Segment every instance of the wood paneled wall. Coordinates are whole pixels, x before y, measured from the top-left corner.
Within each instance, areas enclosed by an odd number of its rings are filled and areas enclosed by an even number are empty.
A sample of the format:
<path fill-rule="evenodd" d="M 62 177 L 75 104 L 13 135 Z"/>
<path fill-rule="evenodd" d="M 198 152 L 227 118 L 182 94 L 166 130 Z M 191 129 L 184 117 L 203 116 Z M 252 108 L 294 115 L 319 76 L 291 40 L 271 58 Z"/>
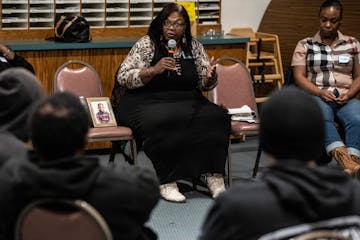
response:
<path fill-rule="evenodd" d="M 27 59 L 35 68 L 36 74 L 42 83 L 46 92 L 51 93 L 53 89 L 53 81 L 57 68 L 67 61 L 70 60 L 81 60 L 86 62 L 93 66 L 97 71 L 101 79 L 105 96 L 110 96 L 114 83 L 114 77 L 118 68 L 129 52 L 130 48 L 114 48 L 110 49 L 93 49 L 71 50 L 57 50 L 35 51 L 18 51 L 17 53 Z M 216 58 L 226 55 L 231 55 L 243 60 L 245 60 L 245 43 L 243 44 L 217 45 L 206 45 L 205 48 L 209 56 L 213 56 Z"/>
<path fill-rule="evenodd" d="M 293 51 L 298 41 L 306 37 L 314 35 L 319 28 L 319 20 L 318 16 L 319 8 L 323 0 L 272 0 L 269 5 L 263 17 L 258 30 L 260 32 L 265 32 L 277 34 L 279 37 L 283 65 L 283 69 L 286 70 L 290 65 Z M 339 30 L 344 34 L 353 36 L 360 40 L 360 0 L 342 0 L 344 10 L 343 23 Z"/>

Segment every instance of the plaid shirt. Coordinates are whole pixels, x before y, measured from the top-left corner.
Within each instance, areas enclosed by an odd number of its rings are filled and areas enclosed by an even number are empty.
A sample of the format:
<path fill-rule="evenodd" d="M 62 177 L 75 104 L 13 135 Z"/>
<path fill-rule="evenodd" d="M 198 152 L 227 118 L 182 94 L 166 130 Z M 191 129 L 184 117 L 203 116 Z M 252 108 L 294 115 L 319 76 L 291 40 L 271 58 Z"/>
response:
<path fill-rule="evenodd" d="M 338 31 L 338 39 L 330 46 L 322 43 L 319 32 L 313 37 L 306 38 L 298 42 L 293 55 L 291 65 L 295 66 L 299 65 L 306 66 L 307 76 L 308 79 L 317 86 L 322 89 L 327 89 L 331 91 L 336 87 L 340 93 L 345 93 L 352 83 L 353 79 L 353 68 L 355 64 L 359 64 L 360 51 L 360 45 L 357 39 L 348 36 L 344 36 L 341 32 Z"/>

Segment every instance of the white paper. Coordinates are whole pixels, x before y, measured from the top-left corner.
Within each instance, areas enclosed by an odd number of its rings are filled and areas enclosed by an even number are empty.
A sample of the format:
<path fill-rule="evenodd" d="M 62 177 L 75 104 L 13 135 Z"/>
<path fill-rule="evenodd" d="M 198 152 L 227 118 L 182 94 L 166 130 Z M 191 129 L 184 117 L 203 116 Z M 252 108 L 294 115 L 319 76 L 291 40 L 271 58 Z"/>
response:
<path fill-rule="evenodd" d="M 256 122 L 256 115 L 255 111 L 251 109 L 248 105 L 245 105 L 239 108 L 232 108 L 228 109 L 228 113 L 231 115 L 231 119 L 234 121 L 244 121 L 252 123 Z"/>
<path fill-rule="evenodd" d="M 255 115 L 255 111 L 254 111 L 247 105 L 243 105 L 242 107 L 238 108 L 230 108 L 228 109 L 228 113 L 231 115 L 242 115 L 247 116 L 251 115 L 253 116 Z"/>

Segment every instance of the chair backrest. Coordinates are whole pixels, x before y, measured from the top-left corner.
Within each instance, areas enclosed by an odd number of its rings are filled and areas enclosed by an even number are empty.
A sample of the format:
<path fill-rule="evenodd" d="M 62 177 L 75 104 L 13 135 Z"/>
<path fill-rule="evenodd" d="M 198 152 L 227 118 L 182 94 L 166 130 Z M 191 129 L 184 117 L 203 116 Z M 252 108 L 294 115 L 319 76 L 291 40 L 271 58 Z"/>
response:
<path fill-rule="evenodd" d="M 101 81 L 97 72 L 92 66 L 85 62 L 76 60 L 70 60 L 60 66 L 55 73 L 53 87 L 54 85 L 54 92 L 63 91 L 67 91 L 72 93 L 78 96 L 89 97 L 102 97 L 103 95 Z"/>
<path fill-rule="evenodd" d="M 360 216 L 344 216 L 316 222 L 297 225 L 275 230 L 260 237 L 259 240 L 360 240 Z"/>
<path fill-rule="evenodd" d="M 18 217 L 15 229 L 15 240 L 88 240 L 112 240 L 112 234 L 107 224 L 99 212 L 86 202 L 81 200 L 59 200 L 45 199 L 35 201 L 26 206 Z"/>
<path fill-rule="evenodd" d="M 229 30 L 231 31 L 226 34 L 228 35 L 232 35 L 239 36 L 248 37 L 252 39 L 255 39 L 256 37 L 255 33 L 252 28 L 232 28 Z"/>
<path fill-rule="evenodd" d="M 315 230 L 307 233 L 302 234 L 293 238 L 290 239 L 295 240 L 350 240 L 339 233 L 335 231 L 331 230 Z"/>
<path fill-rule="evenodd" d="M 216 70 L 218 75 L 218 83 L 216 87 L 208 93 L 209 100 L 213 102 L 226 108 L 239 108 L 244 105 L 248 105 L 254 111 L 258 117 L 257 105 L 250 73 L 246 66 L 239 60 L 235 58 L 231 57 L 223 57 L 216 60 L 215 62 L 217 66 Z"/>

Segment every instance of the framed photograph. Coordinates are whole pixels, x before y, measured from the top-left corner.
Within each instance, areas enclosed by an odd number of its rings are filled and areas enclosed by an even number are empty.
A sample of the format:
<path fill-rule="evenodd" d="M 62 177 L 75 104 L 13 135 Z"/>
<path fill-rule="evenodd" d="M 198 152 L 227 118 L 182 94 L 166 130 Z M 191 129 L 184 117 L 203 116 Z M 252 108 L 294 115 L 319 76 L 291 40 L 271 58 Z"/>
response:
<path fill-rule="evenodd" d="M 100 127 L 117 126 L 116 120 L 113 111 L 108 97 L 99 97 L 95 98 L 91 97 L 92 98 L 86 98 L 86 99 L 93 124 L 94 127 Z"/>

